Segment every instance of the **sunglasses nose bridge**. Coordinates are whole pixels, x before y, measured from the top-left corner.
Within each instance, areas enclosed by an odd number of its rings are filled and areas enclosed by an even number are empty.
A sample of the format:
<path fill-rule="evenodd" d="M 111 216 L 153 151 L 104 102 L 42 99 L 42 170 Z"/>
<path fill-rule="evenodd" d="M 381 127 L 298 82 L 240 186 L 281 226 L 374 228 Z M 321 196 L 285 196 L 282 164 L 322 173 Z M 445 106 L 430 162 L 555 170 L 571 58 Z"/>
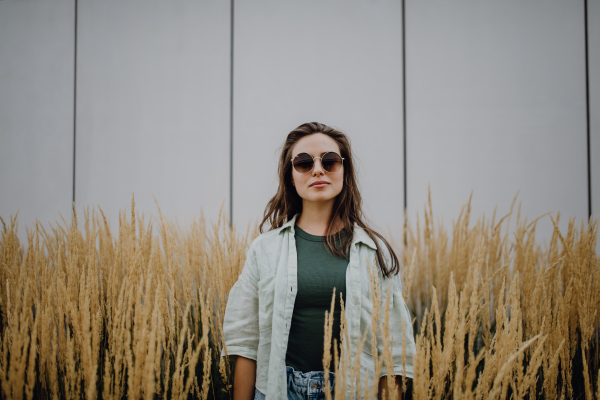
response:
<path fill-rule="evenodd" d="M 325 168 L 323 166 L 322 161 L 322 157 L 313 157 L 313 167 L 311 171 L 312 172 L 314 173 L 317 167 L 317 158 L 319 161 L 320 169 L 324 172 L 326 172 Z"/>

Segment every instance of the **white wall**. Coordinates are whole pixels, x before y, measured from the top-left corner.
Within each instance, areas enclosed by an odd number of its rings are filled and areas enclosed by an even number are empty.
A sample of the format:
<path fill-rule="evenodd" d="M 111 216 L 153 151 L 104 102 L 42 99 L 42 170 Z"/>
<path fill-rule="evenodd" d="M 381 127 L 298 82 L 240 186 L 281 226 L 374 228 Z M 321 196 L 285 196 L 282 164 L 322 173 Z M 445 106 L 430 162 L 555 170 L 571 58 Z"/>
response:
<path fill-rule="evenodd" d="M 100 205 L 116 226 L 118 210 L 128 207 L 134 191 L 138 210 L 157 215 L 153 194 L 168 218 L 179 217 L 181 223 L 199 214 L 202 206 L 208 219 L 216 220 L 222 201 L 227 207 L 229 188 L 229 115 L 230 13 L 229 2 L 215 1 L 176 0 L 167 2 L 155 0 L 133 0 L 124 2 L 117 0 L 80 0 L 79 5 L 79 24 L 76 191 L 76 206 Z"/>
<path fill-rule="evenodd" d="M 49 222 L 60 220 L 59 211 L 69 222 L 72 196 L 73 135 L 74 2 L 64 0 L 2 0 L 0 4 L 0 214 L 7 224 L 18 209 L 19 236 L 22 241 L 26 238 L 25 226 L 31 227 L 37 218 L 47 227 Z"/>
<path fill-rule="evenodd" d="M 522 204 L 522 214 L 531 220 L 542 213 L 560 210 L 563 216 L 561 227 L 566 228 L 568 217 L 588 218 L 587 186 L 584 16 L 583 3 L 540 0 L 524 2 L 520 1 L 484 2 L 473 0 L 422 0 L 408 2 L 406 7 L 407 129 L 408 217 L 413 222 L 416 211 L 421 212 L 427 197 L 427 187 L 431 184 L 435 215 L 444 217 L 447 228 L 458 215 L 460 207 L 474 190 L 473 209 L 475 217 L 484 211 L 489 217 L 497 204 L 500 215 L 506 213 L 517 190 Z M 551 221 L 547 218 L 538 224 L 538 234 L 547 239 L 551 232 Z"/>
<path fill-rule="evenodd" d="M 588 47 L 589 69 L 590 122 L 591 175 L 592 197 L 592 215 L 595 219 L 600 217 L 600 0 L 588 0 Z M 597 244 L 597 251 L 600 252 L 600 240 Z"/>
<path fill-rule="evenodd" d="M 191 219 L 203 206 L 208 219 L 215 219 L 223 199 L 228 212 L 230 176 L 230 1 L 79 0 L 77 20 L 73 0 L 0 0 L 0 215 L 6 219 L 20 207 L 20 223 L 53 221 L 70 212 L 73 181 L 73 111 L 76 107 L 76 199 L 78 208 L 97 203 L 107 212 L 116 228 L 118 210 L 128 206 L 134 191 L 138 208 L 156 214 L 153 193 L 169 218 Z M 472 0 L 406 0 L 408 216 L 421 212 L 431 182 L 435 213 L 449 224 L 474 189 L 474 215 L 491 212 L 496 204 L 504 214 L 519 189 L 524 215 L 532 218 L 544 212 L 562 210 L 564 228 L 568 217 L 587 218 L 587 163 L 583 2 L 547 0 L 488 2 Z M 403 215 L 403 158 L 402 15 L 401 1 L 337 0 L 328 1 L 250 0 L 235 3 L 234 71 L 233 216 L 238 227 L 259 219 L 269 198 L 275 193 L 278 149 L 288 132 L 303 122 L 318 121 L 340 128 L 348 134 L 361 167 L 360 178 L 367 214 L 384 233 L 388 227 L 399 241 Z M 588 0 L 593 214 L 600 215 L 600 51 L 600 0 Z M 77 105 L 73 104 L 75 20 L 77 24 Z M 537 231 L 544 237 L 550 233 L 550 220 L 544 220 Z"/>
<path fill-rule="evenodd" d="M 262 216 L 267 201 L 276 193 L 278 150 L 289 132 L 302 123 L 316 121 L 339 128 L 349 136 L 361 168 L 360 182 L 368 216 L 384 231 L 388 223 L 397 235 L 400 231 L 403 217 L 402 110 L 402 18 L 400 2 L 388 0 L 375 2 L 363 0 L 311 1 L 282 1 L 255 0 L 236 2 L 234 44 L 234 212 L 235 223 L 243 225 Z"/>

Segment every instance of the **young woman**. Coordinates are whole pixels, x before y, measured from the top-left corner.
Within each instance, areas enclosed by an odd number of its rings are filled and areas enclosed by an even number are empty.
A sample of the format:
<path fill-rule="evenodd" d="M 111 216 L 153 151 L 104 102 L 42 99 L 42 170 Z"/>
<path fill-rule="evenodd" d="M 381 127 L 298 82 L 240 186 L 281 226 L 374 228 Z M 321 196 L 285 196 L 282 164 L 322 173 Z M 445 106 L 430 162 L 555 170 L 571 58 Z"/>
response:
<path fill-rule="evenodd" d="M 389 376 L 405 375 L 412 378 L 415 349 L 410 315 L 402 297 L 397 256 L 385 239 L 365 225 L 349 141 L 343 133 L 323 124 L 314 122 L 301 125 L 287 136 L 279 162 L 279 189 L 267 205 L 260 229 L 268 222 L 270 230 L 260 235 L 250 246 L 242 273 L 230 292 L 224 319 L 224 333 L 227 355 L 237 355 L 234 377 L 234 400 L 324 399 L 323 344 L 325 311 L 329 310 L 334 287 L 338 299 L 341 292 L 344 300 L 352 360 L 356 358 L 357 344 L 367 331 L 367 340 L 360 355 L 361 375 L 374 373 L 371 331 L 371 304 L 369 269 L 377 265 L 383 298 L 390 292 L 389 325 L 393 340 L 394 371 L 382 371 L 379 383 L 380 393 Z M 340 341 L 340 304 L 337 300 L 335 309 L 333 337 Z M 377 341 L 377 352 L 382 355 L 382 340 L 380 335 Z M 330 372 L 329 381 L 333 388 L 336 376 Z M 403 366 L 403 341 L 405 350 Z"/>

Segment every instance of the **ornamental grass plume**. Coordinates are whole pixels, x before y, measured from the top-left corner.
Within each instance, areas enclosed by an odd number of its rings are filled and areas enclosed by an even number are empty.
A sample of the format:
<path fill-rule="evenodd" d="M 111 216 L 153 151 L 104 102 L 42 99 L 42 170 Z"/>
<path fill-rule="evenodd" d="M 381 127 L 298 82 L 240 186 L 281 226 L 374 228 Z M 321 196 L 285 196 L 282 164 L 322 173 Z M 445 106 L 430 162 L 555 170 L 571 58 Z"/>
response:
<path fill-rule="evenodd" d="M 417 265 L 413 275 L 412 268 L 404 271 L 406 302 L 416 315 L 415 331 L 417 350 L 413 396 L 420 399 L 461 398 L 594 398 L 593 382 L 597 381 L 600 364 L 599 354 L 600 261 L 595 253 L 599 222 L 591 220 L 577 229 L 573 218 L 569 221 L 567 233 L 561 232 L 558 227 L 559 213 L 555 216 L 542 216 L 528 223 L 517 210 L 516 227 L 512 232 L 510 222 L 514 210 L 515 200 L 508 214 L 497 220 L 495 211 L 490 220 L 481 215 L 473 225 L 470 221 L 470 200 L 463 208 L 449 235 L 442 223 L 434 224 L 431 197 L 424 210 L 424 222 L 408 229 L 403 261 L 404 265 Z M 536 242 L 535 231 L 537 222 L 541 217 L 553 220 L 554 230 L 549 245 L 542 246 Z"/>
<path fill-rule="evenodd" d="M 12 217 L 9 225 L 4 224 L 0 246 L 0 318 L 2 325 L 0 348 L 0 381 L 3 398 L 121 399 L 125 396 L 132 398 L 229 398 L 231 394 L 231 366 L 219 357 L 222 346 L 221 323 L 224 306 L 223 301 L 244 264 L 248 235 L 240 238 L 235 229 L 225 228 L 226 222 L 223 216 L 211 231 L 202 217 L 184 230 L 167 220 L 159 210 L 158 235 L 154 234 L 153 223 L 145 224 L 143 216 L 136 213 L 133 198 L 130 213 L 120 212 L 117 231 L 113 231 L 102 210 L 86 212 L 80 229 L 75 211 L 70 225 L 64 221 L 47 231 L 38 222 L 28 234 L 28 246 L 21 246 L 17 236 L 16 219 Z"/>
<path fill-rule="evenodd" d="M 27 232 L 26 243 L 19 243 L 16 217 L 4 220 L 0 245 L 0 389 L 3 398 L 114 399 L 130 398 L 231 399 L 235 359 L 219 356 L 224 349 L 222 321 L 229 292 L 242 270 L 249 242 L 258 234 L 256 228 L 240 233 L 221 215 L 212 227 L 201 217 L 182 227 L 166 218 L 158 207 L 158 217 L 148 222 L 136 210 L 133 198 L 129 212 L 121 212 L 114 229 L 100 208 L 85 212 L 80 220 L 74 211 L 71 220 L 45 227 L 37 221 Z M 508 214 L 472 217 L 470 199 L 449 227 L 435 221 L 431 197 L 414 225 L 407 226 L 401 250 L 403 295 L 413 317 L 416 351 L 413 380 L 401 379 L 402 393 L 411 392 L 414 399 L 523 399 L 600 398 L 600 260 L 597 255 L 598 220 L 577 224 L 571 219 L 565 232 L 559 230 L 560 213 L 545 215 L 532 221 L 522 218 L 515 199 Z M 350 354 L 350 339 L 340 294 L 333 293 L 330 311 L 324 315 L 325 336 L 324 371 L 336 372 L 335 399 L 376 398 L 379 376 L 393 366 L 391 346 L 405 332 L 389 332 L 390 297 L 376 266 L 372 264 L 368 293 L 373 309 L 371 323 L 357 340 L 358 355 Z M 552 221 L 555 230 L 547 245 L 536 240 L 536 225 L 541 217 Z M 336 300 L 342 308 L 340 343 L 332 343 L 333 313 Z M 375 370 L 361 370 L 360 358 L 373 357 Z M 396 396 L 395 380 L 388 380 L 385 389 L 392 399 Z"/>

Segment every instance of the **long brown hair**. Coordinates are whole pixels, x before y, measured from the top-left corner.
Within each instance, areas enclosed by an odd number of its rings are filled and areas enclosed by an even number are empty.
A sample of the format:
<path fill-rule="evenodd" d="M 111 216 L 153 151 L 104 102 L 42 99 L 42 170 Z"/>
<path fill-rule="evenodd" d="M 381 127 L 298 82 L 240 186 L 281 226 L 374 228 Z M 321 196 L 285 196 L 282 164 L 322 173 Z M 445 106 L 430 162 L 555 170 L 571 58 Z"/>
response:
<path fill-rule="evenodd" d="M 388 242 L 378 233 L 368 227 L 366 223 L 362 208 L 362 199 L 358 189 L 349 138 L 343 133 L 329 126 L 316 122 L 312 122 L 301 125 L 288 134 L 282 149 L 278 167 L 279 187 L 277 192 L 268 203 L 264 212 L 264 217 L 259 227 L 261 234 L 263 230 L 263 225 L 268 221 L 272 230 L 280 227 L 293 218 L 297 214 L 302 212 L 302 200 L 292 183 L 292 167 L 291 163 L 293 146 L 303 137 L 317 133 L 325 134 L 335 140 L 339 147 L 341 155 L 344 159 L 344 183 L 341 191 L 335 200 L 331 217 L 326 232 L 326 245 L 331 253 L 348 260 L 350 247 L 353 237 L 353 229 L 354 223 L 362 228 L 376 244 L 378 237 L 386 246 L 391 256 L 391 266 L 386 265 L 381 249 L 377 246 L 377 260 L 383 276 L 387 278 L 399 272 L 399 260 Z M 331 234 L 336 215 L 342 223 L 344 228 L 335 234 Z M 339 240 L 340 246 L 335 246 L 336 239 Z M 342 230 L 347 235 L 341 235 Z"/>

